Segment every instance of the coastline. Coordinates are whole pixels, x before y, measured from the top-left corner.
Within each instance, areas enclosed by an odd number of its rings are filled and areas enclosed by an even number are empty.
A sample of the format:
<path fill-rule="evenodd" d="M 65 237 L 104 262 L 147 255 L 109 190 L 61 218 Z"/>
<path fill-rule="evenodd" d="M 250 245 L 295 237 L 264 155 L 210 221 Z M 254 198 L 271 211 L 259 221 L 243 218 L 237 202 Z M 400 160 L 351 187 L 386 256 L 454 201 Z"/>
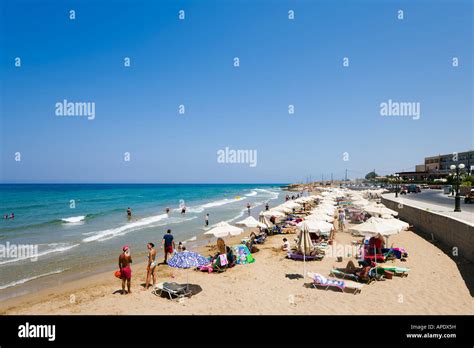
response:
<path fill-rule="evenodd" d="M 403 267 L 410 267 L 410 275 L 404 279 L 400 277 L 364 286 L 361 294 L 355 295 L 336 291 L 311 288 L 309 279 L 303 280 L 296 275 L 303 273 L 303 263 L 287 259 L 284 252 L 275 250 L 281 243 L 282 235 L 271 236 L 254 256 L 257 262 L 247 265 L 239 265 L 220 274 L 181 270 L 162 265 L 157 271 L 157 281 L 173 281 L 184 283 L 187 275 L 191 284 L 200 286 L 203 290 L 190 298 L 180 302 L 158 297 L 140 288 L 145 279 L 145 263 L 133 264 L 132 293 L 128 295 L 116 294 L 121 287 L 120 281 L 114 278 L 112 272 L 105 272 L 47 290 L 6 301 L 0 304 L 0 313 L 4 315 L 21 314 L 96 314 L 163 314 L 167 315 L 218 314 L 236 315 L 243 314 L 312 314 L 335 315 L 358 314 L 424 314 L 435 315 L 474 314 L 474 303 L 455 263 L 435 245 L 430 243 L 411 231 L 406 231 L 392 237 L 394 245 L 402 245 L 410 251 L 410 255 Z M 306 262 L 306 270 L 327 275 L 332 266 L 340 267 L 351 258 L 345 257 L 343 263 L 337 263 L 334 258 L 327 257 L 320 261 Z M 350 245 L 354 238 L 349 233 L 337 232 L 335 241 L 342 245 Z M 228 244 L 237 243 L 251 231 L 247 231 L 243 234 L 226 240 Z M 203 250 L 193 250 L 207 254 L 205 246 Z M 295 234 L 288 234 L 290 240 L 294 238 Z"/>

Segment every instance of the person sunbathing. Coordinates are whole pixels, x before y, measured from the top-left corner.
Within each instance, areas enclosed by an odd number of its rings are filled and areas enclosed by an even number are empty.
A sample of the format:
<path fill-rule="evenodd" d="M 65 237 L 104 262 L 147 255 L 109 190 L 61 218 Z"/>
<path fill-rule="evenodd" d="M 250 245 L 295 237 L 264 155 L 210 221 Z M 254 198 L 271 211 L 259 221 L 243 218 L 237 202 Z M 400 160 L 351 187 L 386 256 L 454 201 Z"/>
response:
<path fill-rule="evenodd" d="M 372 265 L 368 265 L 360 267 L 356 267 L 353 261 L 348 261 L 348 262 L 345 268 L 339 268 L 337 269 L 346 273 L 355 275 L 363 279 L 367 278 L 369 274 L 369 272 L 372 267 Z"/>

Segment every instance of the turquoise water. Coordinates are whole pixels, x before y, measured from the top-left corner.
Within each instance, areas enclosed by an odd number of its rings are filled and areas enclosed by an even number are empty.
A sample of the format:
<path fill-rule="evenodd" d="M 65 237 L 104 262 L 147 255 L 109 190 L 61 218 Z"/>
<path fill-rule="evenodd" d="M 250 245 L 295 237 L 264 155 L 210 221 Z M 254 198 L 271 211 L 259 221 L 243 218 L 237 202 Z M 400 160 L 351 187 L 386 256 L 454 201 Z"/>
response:
<path fill-rule="evenodd" d="M 133 254 L 145 260 L 146 243 L 150 241 L 159 244 L 166 229 L 171 228 L 176 241 L 185 241 L 189 249 L 208 239 L 203 236 L 205 214 L 210 213 L 210 225 L 222 221 L 234 222 L 247 217 L 246 204 L 250 203 L 252 207 L 251 215 L 257 216 L 267 202 L 273 207 L 283 200 L 279 185 L 250 184 L 39 184 L 0 184 L 0 215 L 15 213 L 15 219 L 0 220 L 0 245 L 5 247 L 0 254 L 0 299 L 18 294 L 19 290 L 45 279 L 58 279 L 58 275 L 85 275 L 98 270 L 102 266 L 114 264 L 124 244 L 130 245 Z M 10 251 L 18 245 L 31 246 L 34 253 L 15 255 Z M 129 206 L 133 211 L 132 219 L 127 219 L 126 210 Z M 187 206 L 186 214 L 181 214 L 180 204 Z M 164 212 L 167 206 L 171 211 L 169 215 Z M 9 255 L 5 252 L 7 245 L 10 249 Z"/>

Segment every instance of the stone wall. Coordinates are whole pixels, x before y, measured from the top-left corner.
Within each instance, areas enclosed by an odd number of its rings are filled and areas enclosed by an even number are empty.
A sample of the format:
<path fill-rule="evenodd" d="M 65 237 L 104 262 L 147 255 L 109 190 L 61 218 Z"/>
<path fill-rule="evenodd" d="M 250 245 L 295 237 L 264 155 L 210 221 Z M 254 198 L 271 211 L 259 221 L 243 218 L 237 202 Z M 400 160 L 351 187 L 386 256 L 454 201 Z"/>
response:
<path fill-rule="evenodd" d="M 422 234 L 431 240 L 431 233 L 435 239 L 451 249 L 457 247 L 459 256 L 463 257 L 473 262 L 474 260 L 474 226 L 459 220 L 434 212 L 416 207 L 405 203 L 399 207 L 399 203 L 383 197 L 382 202 L 385 206 L 399 213 L 398 217 L 412 225 Z"/>

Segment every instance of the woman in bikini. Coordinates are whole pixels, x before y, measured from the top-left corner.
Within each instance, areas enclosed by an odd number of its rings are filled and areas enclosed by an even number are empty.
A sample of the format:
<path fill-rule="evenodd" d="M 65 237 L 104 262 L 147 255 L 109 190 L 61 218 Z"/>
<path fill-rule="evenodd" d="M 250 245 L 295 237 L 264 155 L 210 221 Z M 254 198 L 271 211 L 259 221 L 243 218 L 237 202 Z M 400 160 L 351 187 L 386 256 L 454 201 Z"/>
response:
<path fill-rule="evenodd" d="M 148 289 L 148 288 L 150 284 L 150 278 L 152 278 L 153 284 L 152 282 L 153 287 L 155 286 L 156 282 L 155 278 L 156 260 L 155 262 L 156 256 L 156 251 L 153 243 L 149 242 L 147 245 L 147 247 L 149 251 L 148 256 L 147 271 L 146 282 L 144 290 Z"/>

